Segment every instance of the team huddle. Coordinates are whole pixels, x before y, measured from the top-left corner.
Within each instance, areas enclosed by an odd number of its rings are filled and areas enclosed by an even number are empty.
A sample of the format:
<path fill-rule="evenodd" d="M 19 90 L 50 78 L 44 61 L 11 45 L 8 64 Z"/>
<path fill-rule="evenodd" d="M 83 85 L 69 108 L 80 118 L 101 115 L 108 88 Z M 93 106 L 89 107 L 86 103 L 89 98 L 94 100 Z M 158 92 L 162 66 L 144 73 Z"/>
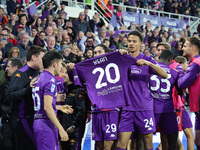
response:
<path fill-rule="evenodd" d="M 68 63 L 63 62 L 63 56 L 58 52 L 46 52 L 43 48 L 36 46 L 31 46 L 27 53 L 27 65 L 13 73 L 7 92 L 6 101 L 9 105 L 9 119 L 10 127 L 15 135 L 17 150 L 49 150 L 68 149 L 70 150 L 81 149 L 81 142 L 84 132 L 84 126 L 87 119 L 87 112 L 92 111 L 92 139 L 95 140 L 95 149 L 100 150 L 127 150 L 125 149 L 153 150 L 153 135 L 156 131 L 161 133 L 161 143 L 157 149 L 170 150 L 174 150 L 183 148 L 178 136 L 178 132 L 183 130 L 187 138 L 187 150 L 194 150 L 194 144 L 196 144 L 198 150 L 200 150 L 200 102 L 199 98 L 200 90 L 200 79 L 199 75 L 200 67 L 200 59 L 199 55 L 200 47 L 200 40 L 195 37 L 191 37 L 186 40 L 183 46 L 183 56 L 178 56 L 173 61 L 173 52 L 169 49 L 163 49 L 160 53 L 158 62 L 150 57 L 140 53 L 140 47 L 142 44 L 143 38 L 140 32 L 136 31 L 131 31 L 128 36 L 128 46 L 127 50 L 121 49 L 119 51 L 109 52 L 107 47 L 101 43 L 94 48 L 94 57 L 76 64 Z M 190 111 L 195 112 L 195 139 L 194 141 L 193 127 L 189 116 L 184 106 L 185 92 L 189 93 Z M 70 91 L 66 97 L 65 91 Z"/>

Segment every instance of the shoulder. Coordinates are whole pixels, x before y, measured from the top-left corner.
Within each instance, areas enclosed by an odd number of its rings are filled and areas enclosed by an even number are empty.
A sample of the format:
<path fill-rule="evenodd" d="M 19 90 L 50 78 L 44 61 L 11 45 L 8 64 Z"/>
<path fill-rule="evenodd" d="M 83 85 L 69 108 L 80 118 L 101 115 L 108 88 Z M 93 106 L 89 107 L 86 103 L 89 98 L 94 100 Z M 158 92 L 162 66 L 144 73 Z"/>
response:
<path fill-rule="evenodd" d="M 193 62 L 194 63 L 198 64 L 200 67 L 200 58 L 195 58 Z M 192 64 L 192 63 L 191 62 L 191 64 Z"/>
<path fill-rule="evenodd" d="M 157 63 L 152 57 L 144 55 L 140 54 L 141 55 L 142 55 L 143 58 L 141 58 L 151 62 L 155 64 L 157 64 Z"/>

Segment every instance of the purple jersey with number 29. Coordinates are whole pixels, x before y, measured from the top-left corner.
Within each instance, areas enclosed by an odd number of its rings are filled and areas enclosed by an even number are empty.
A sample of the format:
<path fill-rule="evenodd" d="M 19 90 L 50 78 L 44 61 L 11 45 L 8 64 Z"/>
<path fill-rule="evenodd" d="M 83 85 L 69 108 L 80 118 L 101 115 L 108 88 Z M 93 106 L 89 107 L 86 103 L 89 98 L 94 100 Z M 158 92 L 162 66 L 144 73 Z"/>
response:
<path fill-rule="evenodd" d="M 102 109 L 102 108 L 107 109 L 118 107 L 126 106 L 130 104 L 129 103 L 126 99 L 127 91 L 128 69 L 130 65 L 135 64 L 136 64 L 136 59 L 128 55 L 120 55 L 119 52 L 114 52 L 110 53 L 93 58 L 79 63 L 75 65 L 75 67 L 73 71 L 74 75 L 74 84 L 82 86 L 82 83 L 86 83 L 86 87 L 88 92 L 88 95 L 94 106 L 95 104 L 97 108 Z"/>

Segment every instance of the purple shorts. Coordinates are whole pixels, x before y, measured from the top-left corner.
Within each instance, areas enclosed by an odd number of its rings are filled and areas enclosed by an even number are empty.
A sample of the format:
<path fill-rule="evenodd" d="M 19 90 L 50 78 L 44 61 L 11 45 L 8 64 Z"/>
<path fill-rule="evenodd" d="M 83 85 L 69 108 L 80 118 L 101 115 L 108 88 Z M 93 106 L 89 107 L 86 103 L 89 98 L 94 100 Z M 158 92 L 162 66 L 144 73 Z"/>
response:
<path fill-rule="evenodd" d="M 195 119 L 195 130 L 200 130 L 200 113 L 199 112 L 194 114 L 196 115 Z"/>
<path fill-rule="evenodd" d="M 103 111 L 101 112 L 93 112 L 92 117 L 92 139 L 96 141 L 105 141 L 116 140 L 117 138 L 118 129 L 119 117 L 119 111 Z"/>
<path fill-rule="evenodd" d="M 177 132 L 179 131 L 177 119 L 176 117 L 177 117 L 175 112 L 171 112 L 167 113 L 161 113 L 155 114 L 156 126 L 157 129 L 160 125 L 161 130 L 164 132 L 165 135 L 173 134 L 171 133 Z"/>
<path fill-rule="evenodd" d="M 152 133 L 156 131 L 155 124 L 154 114 L 153 111 L 127 111 L 123 110 L 122 112 L 120 121 L 119 126 L 119 132 L 138 132 L 140 134 L 147 134 Z"/>
<path fill-rule="evenodd" d="M 59 150 L 58 135 L 58 130 L 49 119 L 35 119 L 33 125 L 33 129 L 36 142 L 37 146 L 37 150 L 42 150 L 46 149 L 51 150 Z"/>
<path fill-rule="evenodd" d="M 183 130 L 187 128 L 192 128 L 193 126 L 189 115 L 186 109 L 185 108 L 182 112 L 182 128 Z"/>

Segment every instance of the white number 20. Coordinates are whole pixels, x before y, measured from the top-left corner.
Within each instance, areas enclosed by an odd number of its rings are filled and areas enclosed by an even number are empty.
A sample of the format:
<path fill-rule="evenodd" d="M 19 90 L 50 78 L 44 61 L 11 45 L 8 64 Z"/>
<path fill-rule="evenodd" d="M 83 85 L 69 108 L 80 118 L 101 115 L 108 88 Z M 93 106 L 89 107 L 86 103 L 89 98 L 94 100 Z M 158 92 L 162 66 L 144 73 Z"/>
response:
<path fill-rule="evenodd" d="M 150 76 L 152 77 L 149 79 L 156 81 L 156 86 L 154 87 L 151 86 L 150 89 L 153 91 L 157 91 L 160 87 L 160 82 L 165 83 L 166 84 L 166 88 L 164 88 L 166 89 L 162 88 L 159 90 L 163 93 L 165 93 L 169 92 L 171 85 L 168 79 L 172 78 L 171 77 L 171 74 L 168 74 L 168 78 L 166 79 L 161 79 L 161 82 L 159 79 L 157 75 Z"/>
<path fill-rule="evenodd" d="M 120 76 L 119 69 L 117 65 L 113 63 L 109 63 L 105 68 L 105 71 L 104 70 L 103 68 L 99 67 L 95 68 L 92 72 L 93 74 L 97 74 L 95 73 L 100 72 L 98 79 L 95 85 L 96 89 L 99 89 L 105 86 L 107 86 L 107 82 L 102 82 L 102 81 L 104 74 L 105 73 L 106 75 L 107 81 L 110 83 L 116 83 L 120 80 Z M 115 76 L 115 77 L 113 80 L 111 77 L 110 72 L 110 68 L 114 68 Z"/>
<path fill-rule="evenodd" d="M 37 92 L 38 90 L 39 92 L 39 87 L 36 87 L 32 88 L 32 96 L 34 104 L 34 110 L 36 111 L 40 110 L 40 98 Z"/>
<path fill-rule="evenodd" d="M 110 127 L 112 131 L 112 132 L 116 132 L 116 125 L 114 123 L 110 125 L 108 123 L 106 126 L 107 130 L 106 128 L 106 133 L 110 133 Z"/>

